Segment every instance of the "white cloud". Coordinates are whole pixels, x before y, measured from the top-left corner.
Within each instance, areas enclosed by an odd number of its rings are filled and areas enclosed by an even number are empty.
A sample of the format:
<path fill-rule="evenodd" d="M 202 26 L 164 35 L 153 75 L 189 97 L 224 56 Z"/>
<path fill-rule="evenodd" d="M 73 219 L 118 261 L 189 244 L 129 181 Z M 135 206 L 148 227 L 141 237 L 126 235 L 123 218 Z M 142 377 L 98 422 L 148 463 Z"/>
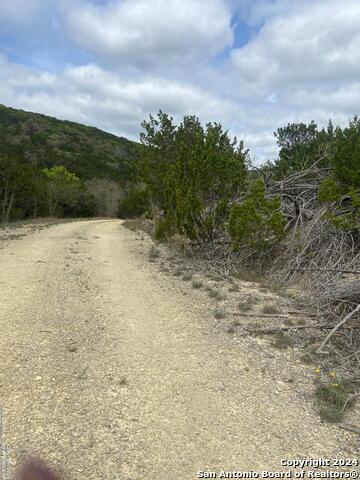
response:
<path fill-rule="evenodd" d="M 93 64 L 80 67 L 68 67 L 60 74 L 51 74 L 26 68 L 15 64 L 0 56 L 0 101 L 8 105 L 75 121 L 97 126 L 108 131 L 137 140 L 141 121 L 151 113 L 161 109 L 172 114 L 179 121 L 184 114 L 198 114 L 204 122 L 216 118 L 229 123 L 236 115 L 232 103 L 218 98 L 191 85 L 171 82 L 161 78 L 149 78 L 145 80 L 124 80 L 117 74 L 108 72 Z"/>
<path fill-rule="evenodd" d="M 101 58 L 110 58 L 116 61 L 133 65 L 148 66 L 161 65 L 165 66 L 178 61 L 185 62 L 210 58 L 227 46 L 231 45 L 233 40 L 233 33 L 230 25 L 231 17 L 231 12 L 224 0 L 207 0 L 205 6 L 203 0 L 117 0 L 104 5 L 83 4 L 77 7 L 72 7 L 67 15 L 68 30 L 71 36 L 84 48 L 94 53 Z"/>
<path fill-rule="evenodd" d="M 104 3 L 87 0 L 56 0 L 57 11 L 52 0 L 0 0 L 0 24 L 6 18 L 16 22 L 21 6 L 28 17 L 42 24 L 38 16 L 44 7 L 54 6 L 48 12 L 55 14 L 56 31 L 64 36 L 69 35 L 80 45 L 95 54 L 96 60 L 86 65 L 61 67 L 56 74 L 48 73 L 45 68 L 36 70 L 15 64 L 0 56 L 0 102 L 13 106 L 94 125 L 117 134 L 138 139 L 141 120 L 161 108 L 179 120 L 185 114 L 197 114 L 203 122 L 220 121 L 232 134 L 244 139 L 259 161 L 275 157 L 277 149 L 273 131 L 289 122 L 308 122 L 314 119 L 322 127 L 330 118 L 343 126 L 360 108 L 360 3 L 356 0 L 345 0 L 341 5 L 334 0 L 208 0 L 204 8 L 204 0 L 110 0 Z M 229 59 L 221 62 L 213 58 L 233 42 L 232 22 L 238 19 L 260 30 L 243 48 L 232 48 Z"/>
<path fill-rule="evenodd" d="M 244 47 L 240 49 L 234 49 L 231 55 L 233 68 L 241 74 L 242 81 L 264 92 L 270 89 L 306 84 L 332 83 L 353 80 L 358 78 L 360 73 L 360 64 L 358 54 L 360 47 L 360 3 L 352 0 L 345 2 L 347 8 L 339 8 L 338 1 L 328 0 L 309 3 L 299 3 L 289 11 L 276 16 L 265 22 L 258 36 Z"/>

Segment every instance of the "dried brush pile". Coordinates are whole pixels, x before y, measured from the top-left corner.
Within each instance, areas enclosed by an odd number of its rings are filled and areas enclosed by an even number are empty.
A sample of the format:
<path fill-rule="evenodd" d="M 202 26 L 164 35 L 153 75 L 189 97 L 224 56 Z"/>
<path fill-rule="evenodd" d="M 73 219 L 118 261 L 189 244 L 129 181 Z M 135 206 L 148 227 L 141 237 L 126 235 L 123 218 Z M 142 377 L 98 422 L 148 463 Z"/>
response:
<path fill-rule="evenodd" d="M 316 336 L 319 344 L 317 353 L 323 355 L 323 364 L 330 368 L 336 367 L 345 377 L 360 383 L 360 228 L 345 230 L 337 228 L 331 220 L 329 214 L 347 215 L 351 206 L 346 195 L 334 203 L 325 205 L 318 201 L 318 194 L 321 183 L 329 176 L 329 169 L 318 167 L 318 162 L 307 169 L 297 172 L 283 180 L 271 184 L 268 188 L 268 195 L 280 195 L 282 210 L 288 222 L 286 240 L 277 252 L 277 256 L 268 270 L 269 275 L 284 286 L 296 285 L 308 292 L 309 306 L 318 313 L 317 320 L 321 325 L 328 324 L 328 328 L 309 331 L 309 336 Z"/>
<path fill-rule="evenodd" d="M 323 364 L 327 364 L 328 368 L 336 368 L 352 379 L 360 378 L 360 229 L 346 230 L 337 228 L 330 219 L 329 212 L 340 216 L 348 213 L 351 206 L 346 195 L 333 204 L 325 204 L 318 201 L 318 192 L 323 181 L 330 176 L 330 169 L 320 167 L 321 159 L 308 168 L 297 172 L 280 181 L 264 179 L 267 186 L 267 198 L 279 196 L 281 200 L 281 209 L 287 222 L 285 240 L 268 251 L 262 251 L 249 247 L 234 252 L 231 242 L 224 231 L 212 244 L 189 243 L 188 247 L 194 253 L 199 254 L 226 276 L 239 269 L 246 268 L 268 276 L 277 283 L 285 287 L 299 287 L 308 294 L 307 307 L 316 312 L 315 321 L 322 327 L 309 329 L 309 338 L 319 345 L 317 353 L 322 354 Z"/>

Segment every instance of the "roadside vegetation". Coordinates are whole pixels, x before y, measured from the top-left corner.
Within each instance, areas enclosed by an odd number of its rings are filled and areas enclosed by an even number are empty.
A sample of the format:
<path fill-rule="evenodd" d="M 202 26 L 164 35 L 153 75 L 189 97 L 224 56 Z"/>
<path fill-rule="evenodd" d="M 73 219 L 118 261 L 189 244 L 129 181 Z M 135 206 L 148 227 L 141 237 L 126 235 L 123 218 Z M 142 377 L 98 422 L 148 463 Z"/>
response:
<path fill-rule="evenodd" d="M 350 396 L 360 388 L 360 361 L 358 355 L 360 344 L 359 326 L 360 296 L 360 120 L 355 116 L 346 128 L 334 127 L 330 120 L 327 128 L 319 129 L 316 124 L 289 124 L 275 132 L 280 158 L 260 166 L 254 166 L 243 143 L 230 138 L 219 123 L 202 125 L 195 116 L 187 116 L 176 126 L 171 117 L 161 111 L 142 124 L 141 147 L 136 162 L 137 180 L 145 186 L 142 195 L 143 216 L 153 228 L 153 235 L 159 241 L 171 241 L 175 237 L 182 237 L 184 253 L 206 259 L 223 277 L 257 282 L 260 291 L 279 291 L 283 288 L 296 288 L 306 293 L 298 307 L 307 312 L 311 321 L 304 321 L 279 328 L 270 325 L 265 329 L 254 329 L 254 333 L 274 335 L 274 347 L 284 349 L 293 346 L 293 335 L 301 332 L 302 343 L 313 347 L 307 353 L 314 365 L 319 365 L 324 375 L 334 370 L 351 386 L 346 389 Z M 282 316 L 277 307 L 268 303 L 259 314 L 269 318 Z M 331 407 L 323 395 L 320 406 L 323 418 L 332 421 Z M 250 316 L 251 303 L 244 301 L 239 304 L 239 315 Z M 212 299 L 222 295 L 212 288 L 208 293 Z M 223 317 L 216 310 L 216 319 Z"/>
<path fill-rule="evenodd" d="M 279 147 L 279 157 L 260 166 L 252 164 L 249 152 L 243 142 L 232 139 L 219 123 L 202 124 L 196 116 L 185 116 L 177 126 L 171 116 L 161 111 L 142 123 L 141 143 L 137 145 L 93 129 L 0 107 L 0 221 L 5 222 L 48 215 L 58 217 L 116 216 L 134 219 L 141 228 L 145 225 L 157 241 L 179 246 L 183 255 L 205 259 L 213 270 L 211 287 L 181 265 L 172 272 L 195 290 L 203 291 L 214 301 L 223 301 L 226 295 L 215 286 L 226 278 L 232 281 L 229 293 L 236 295 L 240 282 L 253 282 L 260 294 L 277 293 L 289 288 L 305 292 L 297 308 L 307 312 L 309 321 L 280 327 L 254 328 L 254 334 L 273 335 L 275 348 L 286 349 L 293 345 L 293 335 L 301 333 L 302 343 L 307 349 L 303 357 L 318 366 L 324 376 L 333 371 L 346 383 L 345 392 L 355 397 L 360 388 L 360 327 L 360 120 L 355 116 L 344 129 L 330 122 L 326 128 L 319 129 L 315 123 L 288 124 L 274 133 Z M 257 315 L 269 319 L 281 316 L 278 306 L 269 302 L 253 314 L 254 303 L 243 297 L 232 315 L 248 317 Z M 319 400 L 325 419 L 332 417 L 325 403 L 331 396 L 322 392 Z M 231 315 L 220 306 L 214 314 L 219 321 Z M 148 255 L 153 263 L 160 257 L 155 247 Z M 343 409 L 352 402 L 334 402 Z M 237 323 L 229 327 L 232 333 L 239 331 Z"/>

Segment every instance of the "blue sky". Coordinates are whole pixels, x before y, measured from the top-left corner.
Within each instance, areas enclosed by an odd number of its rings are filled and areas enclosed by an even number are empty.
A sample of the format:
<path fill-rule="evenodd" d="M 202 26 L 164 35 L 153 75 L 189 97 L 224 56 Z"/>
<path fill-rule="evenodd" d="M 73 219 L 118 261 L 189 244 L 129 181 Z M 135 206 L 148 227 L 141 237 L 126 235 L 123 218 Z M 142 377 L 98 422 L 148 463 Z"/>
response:
<path fill-rule="evenodd" d="M 196 114 L 204 121 L 220 121 L 232 134 L 244 139 L 257 163 L 277 156 L 273 130 L 290 122 L 315 120 L 322 126 L 332 117 L 335 123 L 344 124 L 360 109 L 360 62 L 358 53 L 360 46 L 360 3 L 356 0 L 335 1 L 324 0 L 166 0 L 0 0 L 0 102 L 6 105 L 86 123 L 129 138 L 138 139 L 142 120 L 160 108 L 170 113 L 179 121 L 184 114 Z"/>
<path fill-rule="evenodd" d="M 21 18 L 18 21 L 16 17 L 7 15 L 0 24 L 1 28 L 0 33 L 0 49 L 2 53 L 6 54 L 11 61 L 17 63 L 22 64 L 35 69 L 45 69 L 54 72 L 59 72 L 68 64 L 80 65 L 93 60 L 93 57 L 78 47 L 64 34 L 61 16 L 51 2 L 42 2 L 41 8 L 34 9 L 33 14 L 28 20 Z M 20 15 L 21 9 L 17 9 Z M 2 7 L 0 2 L 0 13 Z M 18 2 L 20 8 L 21 2 Z"/>

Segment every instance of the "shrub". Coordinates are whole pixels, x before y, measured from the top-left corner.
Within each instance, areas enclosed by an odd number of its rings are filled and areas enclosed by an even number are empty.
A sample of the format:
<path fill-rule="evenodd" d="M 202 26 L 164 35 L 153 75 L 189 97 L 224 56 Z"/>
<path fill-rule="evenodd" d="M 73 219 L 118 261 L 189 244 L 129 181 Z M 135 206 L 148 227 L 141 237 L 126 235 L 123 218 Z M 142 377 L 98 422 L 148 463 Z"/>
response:
<path fill-rule="evenodd" d="M 197 289 L 199 289 L 203 287 L 203 283 L 199 280 L 194 280 L 192 283 L 192 288 Z"/>
<path fill-rule="evenodd" d="M 341 200 L 341 192 L 340 187 L 337 181 L 333 178 L 329 177 L 322 181 L 320 186 L 319 191 L 317 196 L 320 203 L 327 202 L 335 202 Z"/>
<path fill-rule="evenodd" d="M 239 310 L 243 312 L 249 311 L 252 310 L 252 306 L 250 301 L 248 300 L 241 302 L 238 305 Z"/>
<path fill-rule="evenodd" d="M 174 276 L 182 276 L 183 274 L 183 270 L 181 269 L 176 269 L 173 273 Z"/>
<path fill-rule="evenodd" d="M 215 290 L 210 290 L 209 293 L 209 297 L 213 299 L 219 300 L 223 300 L 224 298 L 224 296 L 219 292 Z"/>
<path fill-rule="evenodd" d="M 279 350 L 284 350 L 292 346 L 294 344 L 293 343 L 292 339 L 288 336 L 281 334 L 277 334 L 279 335 L 275 335 L 273 344 L 272 345 L 276 348 L 281 349 Z"/>
<path fill-rule="evenodd" d="M 265 314 L 275 314 L 279 313 L 279 312 L 276 306 L 269 304 L 263 306 L 262 311 Z"/>
<path fill-rule="evenodd" d="M 149 207 L 147 193 L 144 191 L 132 191 L 127 195 L 119 201 L 118 212 L 118 218 L 134 218 L 139 217 L 145 214 Z"/>
<path fill-rule="evenodd" d="M 348 393 L 345 387 L 342 383 L 336 382 L 329 383 L 321 383 L 317 385 L 316 392 L 316 397 L 318 401 L 320 409 L 320 414 L 323 419 L 332 423 L 338 422 L 342 420 L 345 403 L 348 397 Z"/>
<path fill-rule="evenodd" d="M 155 229 L 155 238 L 160 241 L 165 240 L 172 236 L 176 233 L 176 228 L 174 220 L 170 215 L 169 215 L 164 218 L 160 219 L 156 224 Z"/>
<path fill-rule="evenodd" d="M 237 250 L 241 246 L 247 246 L 262 250 L 266 249 L 282 240 L 285 235 L 285 219 L 280 210 L 281 203 L 280 198 L 276 197 L 272 199 L 265 199 L 266 188 L 263 180 L 259 180 L 252 185 L 248 195 L 242 203 L 233 205 L 230 212 L 228 224 L 228 232 L 234 244 L 234 249 Z"/>
<path fill-rule="evenodd" d="M 359 192 L 352 187 L 344 194 L 338 182 L 333 178 L 329 177 L 322 182 L 318 194 L 318 201 L 321 203 L 327 203 L 328 207 L 327 216 L 331 222 L 337 229 L 351 231 L 359 228 L 360 218 L 360 199 Z"/>
<path fill-rule="evenodd" d="M 190 281 L 193 277 L 194 276 L 190 273 L 185 273 L 182 278 L 185 281 Z"/>
<path fill-rule="evenodd" d="M 160 253 L 155 246 L 152 246 L 149 251 L 149 258 L 152 259 L 158 258 L 160 255 Z"/>

